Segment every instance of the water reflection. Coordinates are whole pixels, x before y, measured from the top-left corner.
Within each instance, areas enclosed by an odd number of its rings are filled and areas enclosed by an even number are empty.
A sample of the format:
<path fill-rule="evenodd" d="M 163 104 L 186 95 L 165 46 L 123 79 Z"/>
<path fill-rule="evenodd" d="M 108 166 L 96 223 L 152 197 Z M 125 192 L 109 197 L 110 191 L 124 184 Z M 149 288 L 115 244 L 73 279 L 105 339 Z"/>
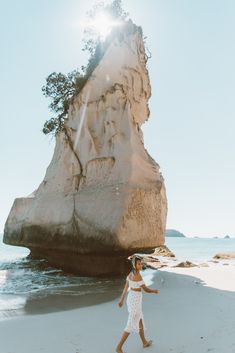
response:
<path fill-rule="evenodd" d="M 97 277 L 81 277 L 77 275 L 64 272 L 63 270 L 51 267 L 46 260 L 35 260 L 23 258 L 12 262 L 8 261 L 2 262 L 0 266 L 0 319 L 5 319 L 14 315 L 29 314 L 39 314 L 72 309 L 87 306 L 99 304 L 113 300 L 120 296 L 125 283 L 125 276 L 112 278 L 108 277 L 99 278 Z M 148 270 L 143 271 L 143 275 L 147 285 L 151 285 L 156 271 Z"/>

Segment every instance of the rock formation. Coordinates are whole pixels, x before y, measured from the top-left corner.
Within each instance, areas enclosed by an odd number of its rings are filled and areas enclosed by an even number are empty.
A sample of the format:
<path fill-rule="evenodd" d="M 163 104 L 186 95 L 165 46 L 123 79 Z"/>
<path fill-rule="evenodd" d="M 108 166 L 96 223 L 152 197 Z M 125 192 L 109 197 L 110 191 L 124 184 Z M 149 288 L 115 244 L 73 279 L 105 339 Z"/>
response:
<path fill-rule="evenodd" d="M 217 254 L 213 257 L 214 259 L 223 260 L 235 259 L 235 252 L 227 252 L 223 253 L 219 253 Z"/>
<path fill-rule="evenodd" d="M 182 268 L 196 267 L 197 265 L 187 260 L 182 262 L 181 262 L 174 266 L 172 267 L 184 267 Z"/>
<path fill-rule="evenodd" d="M 56 136 L 56 144 L 53 157 L 41 184 L 30 196 L 15 199 L 6 223 L 4 233 L 4 243 L 30 248 L 32 258 L 45 258 L 53 265 L 85 275 L 96 275 L 125 273 L 128 265 L 126 257 L 135 252 L 153 252 L 155 247 L 164 244 L 164 239 L 167 211 L 167 201 L 164 180 L 159 170 L 159 166 L 150 156 L 144 147 L 141 125 L 149 118 L 148 100 L 151 94 L 148 72 L 146 68 L 146 56 L 141 29 L 130 22 L 126 26 L 122 36 L 118 35 L 109 46 L 100 62 L 80 93 L 71 103 L 65 129 Z"/>
<path fill-rule="evenodd" d="M 153 254 L 151 255 L 158 256 L 171 257 L 175 257 L 175 254 L 165 245 L 160 245 L 162 246 L 157 246 L 155 249 Z"/>

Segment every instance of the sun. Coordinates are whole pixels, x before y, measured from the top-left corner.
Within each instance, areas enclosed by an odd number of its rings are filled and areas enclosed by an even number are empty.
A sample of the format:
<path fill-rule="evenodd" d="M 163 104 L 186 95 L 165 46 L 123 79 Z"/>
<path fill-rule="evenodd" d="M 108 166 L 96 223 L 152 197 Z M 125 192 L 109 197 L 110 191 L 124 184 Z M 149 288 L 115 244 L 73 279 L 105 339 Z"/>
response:
<path fill-rule="evenodd" d="M 114 27 L 120 25 L 120 22 L 116 21 L 113 20 L 108 14 L 101 12 L 102 13 L 98 13 L 96 17 L 91 21 L 89 22 L 88 26 L 90 27 L 97 32 L 101 39 L 104 40 Z"/>

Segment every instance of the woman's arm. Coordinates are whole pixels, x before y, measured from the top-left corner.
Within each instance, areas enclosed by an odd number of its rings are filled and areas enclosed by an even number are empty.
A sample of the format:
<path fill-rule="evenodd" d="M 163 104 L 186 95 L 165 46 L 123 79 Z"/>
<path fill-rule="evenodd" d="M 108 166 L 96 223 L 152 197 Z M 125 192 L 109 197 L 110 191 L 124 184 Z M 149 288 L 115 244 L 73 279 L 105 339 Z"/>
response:
<path fill-rule="evenodd" d="M 156 293 L 156 294 L 160 292 L 160 291 L 156 289 L 157 290 L 153 289 L 152 289 L 148 287 L 145 285 L 141 285 L 141 289 L 142 287 L 144 291 L 148 293 Z"/>
<path fill-rule="evenodd" d="M 125 298 L 125 296 L 127 292 L 129 285 L 128 280 L 126 280 L 125 286 L 122 293 L 121 298 L 118 304 L 120 308 L 122 306 Z"/>
<path fill-rule="evenodd" d="M 144 291 L 148 293 L 156 293 L 156 294 L 160 292 L 160 291 L 156 289 L 157 290 L 153 289 L 152 289 L 146 286 L 145 283 L 143 280 L 142 276 L 140 276 L 142 281 L 144 282 L 144 284 L 139 287 L 143 288 Z"/>

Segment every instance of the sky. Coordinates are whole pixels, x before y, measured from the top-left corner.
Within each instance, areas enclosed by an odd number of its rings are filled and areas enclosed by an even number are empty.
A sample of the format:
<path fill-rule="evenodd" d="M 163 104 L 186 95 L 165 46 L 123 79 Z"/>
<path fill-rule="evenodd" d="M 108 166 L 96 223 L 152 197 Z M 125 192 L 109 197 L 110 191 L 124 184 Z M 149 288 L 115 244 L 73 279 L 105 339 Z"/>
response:
<path fill-rule="evenodd" d="M 198 236 L 205 237 L 235 235 L 235 101 L 235 1 L 224 0 L 123 0 L 123 6 L 135 23 L 142 26 L 148 48 L 152 56 L 148 63 L 148 67 L 152 89 L 152 95 L 150 101 L 150 118 L 142 127 L 144 134 L 145 145 L 152 157 L 158 162 L 165 181 L 168 204 L 167 229 L 178 229 L 187 236 Z M 53 71 L 67 73 L 86 64 L 87 56 L 82 50 L 83 29 L 81 25 L 86 20 L 86 11 L 92 7 L 95 1 L 87 0 L 0 0 L 0 40 L 1 44 L 0 67 L 0 96 L 1 100 L 0 123 L 1 130 L 0 145 L 0 233 L 3 233 L 4 225 L 13 203 L 16 197 L 25 197 L 35 190 L 43 179 L 54 150 L 54 137 L 42 134 L 43 123 L 52 115 L 48 108 L 49 101 L 43 95 L 41 90 L 47 76 Z"/>

